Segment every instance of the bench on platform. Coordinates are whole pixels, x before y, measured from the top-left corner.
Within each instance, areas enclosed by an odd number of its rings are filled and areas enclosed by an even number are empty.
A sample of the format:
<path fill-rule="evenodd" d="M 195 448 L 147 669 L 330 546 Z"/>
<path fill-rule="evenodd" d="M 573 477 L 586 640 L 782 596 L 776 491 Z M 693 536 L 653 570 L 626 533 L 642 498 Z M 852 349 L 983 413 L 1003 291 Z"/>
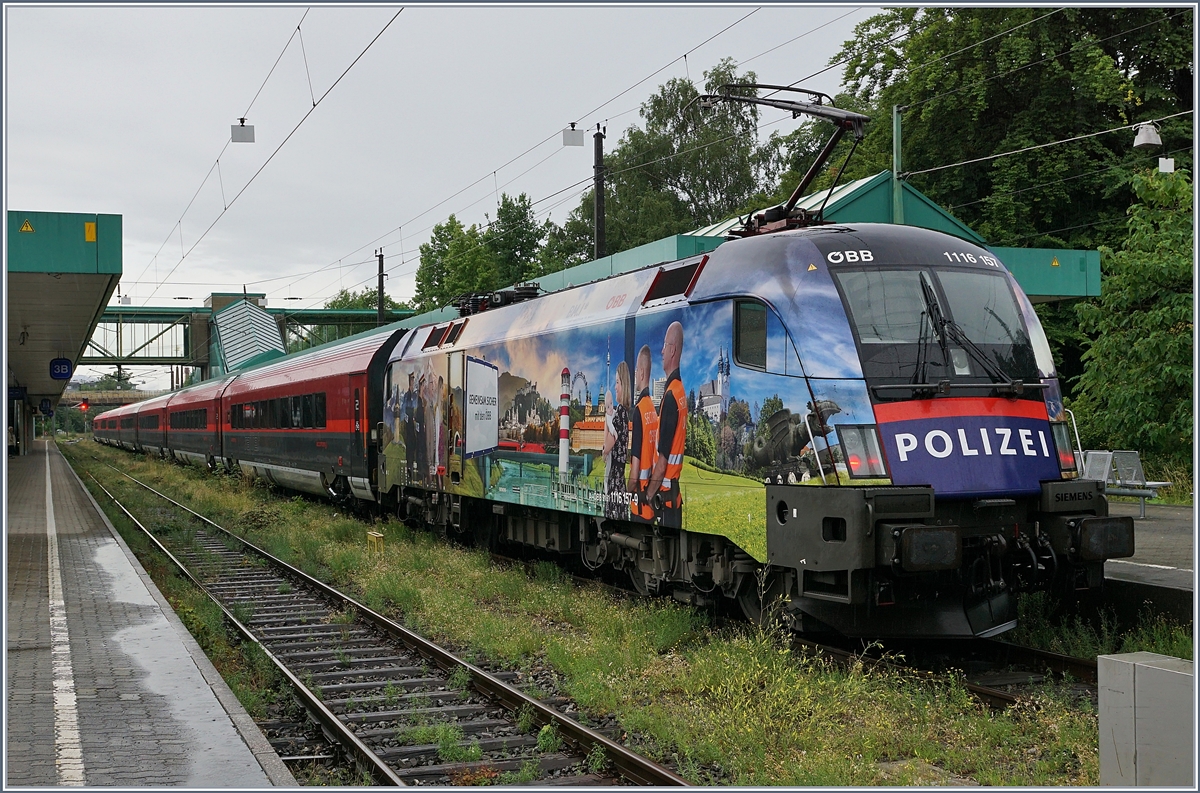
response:
<path fill-rule="evenodd" d="M 1146 481 L 1138 451 L 1112 451 L 1090 450 L 1083 453 L 1082 478 L 1106 482 L 1105 491 L 1108 495 L 1138 497 L 1140 504 L 1139 518 L 1145 518 L 1145 503 L 1147 498 L 1156 498 L 1160 489 L 1171 486 L 1169 481 Z"/>

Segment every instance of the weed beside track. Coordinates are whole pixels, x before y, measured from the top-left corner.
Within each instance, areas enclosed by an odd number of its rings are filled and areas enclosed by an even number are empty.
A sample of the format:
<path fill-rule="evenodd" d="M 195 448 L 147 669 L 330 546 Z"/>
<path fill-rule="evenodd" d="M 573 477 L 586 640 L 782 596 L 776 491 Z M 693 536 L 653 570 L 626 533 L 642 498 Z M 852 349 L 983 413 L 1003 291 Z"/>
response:
<path fill-rule="evenodd" d="M 496 567 L 485 551 L 459 548 L 392 522 L 369 527 L 384 534 L 383 553 L 368 552 L 365 524 L 325 504 L 285 496 L 235 477 L 218 476 L 90 444 L 64 451 L 78 471 L 96 467 L 92 454 L 125 470 L 302 569 L 361 599 L 365 604 L 493 670 L 510 670 L 590 723 L 614 719 L 633 749 L 674 767 L 692 783 L 754 785 L 892 785 L 928 782 L 1039 785 L 1093 785 L 1098 782 L 1097 721 L 1094 705 L 1068 686 L 1051 682 L 1038 685 L 1019 706 L 997 713 L 975 701 L 958 681 L 856 665 L 846 668 L 790 648 L 789 637 L 743 625 L 713 628 L 707 613 L 667 601 L 617 598 L 597 586 L 576 586 L 556 567 L 539 564 L 531 575 L 518 567 Z M 132 510 L 150 506 L 154 496 L 137 494 L 131 484 L 119 496 Z"/>

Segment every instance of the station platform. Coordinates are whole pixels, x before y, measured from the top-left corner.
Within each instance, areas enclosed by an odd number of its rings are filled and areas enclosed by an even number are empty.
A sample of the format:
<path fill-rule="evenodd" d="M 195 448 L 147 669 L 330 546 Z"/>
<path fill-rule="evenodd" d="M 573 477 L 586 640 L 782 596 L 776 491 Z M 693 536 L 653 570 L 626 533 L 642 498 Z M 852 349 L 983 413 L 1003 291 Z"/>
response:
<path fill-rule="evenodd" d="M 1146 610 L 1184 624 L 1194 623 L 1195 545 L 1194 508 L 1189 506 L 1146 504 L 1146 518 L 1138 519 L 1138 503 L 1110 502 L 1110 514 L 1135 517 L 1135 555 L 1129 558 L 1108 560 L 1105 564 L 1105 583 L 1101 602 L 1095 604 L 1116 615 L 1118 624 L 1127 627 L 1139 624 Z"/>
<path fill-rule="evenodd" d="M 140 786 L 233 787 L 298 786 L 295 780 L 52 442 L 36 441 L 27 455 L 8 459 L 7 588 L 7 754 L 5 786 Z"/>
<path fill-rule="evenodd" d="M 1132 581 L 1175 589 L 1194 590 L 1194 556 L 1195 534 L 1194 507 L 1188 506 L 1146 504 L 1146 518 L 1138 519 L 1139 504 L 1110 502 L 1109 508 L 1112 515 L 1135 517 L 1135 555 L 1127 559 L 1109 560 L 1105 565 L 1105 579 Z"/>

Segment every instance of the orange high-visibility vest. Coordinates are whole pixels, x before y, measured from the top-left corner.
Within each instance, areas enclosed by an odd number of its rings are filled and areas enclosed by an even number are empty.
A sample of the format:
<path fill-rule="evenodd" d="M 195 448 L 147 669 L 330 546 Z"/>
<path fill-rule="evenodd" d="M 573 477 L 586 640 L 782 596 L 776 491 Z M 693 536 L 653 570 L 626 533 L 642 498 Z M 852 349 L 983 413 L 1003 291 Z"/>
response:
<path fill-rule="evenodd" d="M 688 412 L 687 399 L 680 379 L 674 378 L 667 384 L 663 399 L 663 404 L 668 399 L 674 399 L 677 407 L 677 422 L 675 426 L 663 479 L 660 487 L 664 500 L 664 505 L 669 508 L 678 507 L 679 479 L 682 472 L 686 435 L 687 416 Z"/>
<path fill-rule="evenodd" d="M 659 417 L 650 396 L 647 392 L 639 400 L 634 409 L 634 417 L 641 422 L 641 445 L 637 450 L 639 467 L 638 473 L 639 491 L 635 500 L 631 500 L 631 513 L 646 520 L 653 520 L 654 514 L 653 507 L 648 503 L 651 495 L 644 492 L 652 473 L 658 439 Z"/>

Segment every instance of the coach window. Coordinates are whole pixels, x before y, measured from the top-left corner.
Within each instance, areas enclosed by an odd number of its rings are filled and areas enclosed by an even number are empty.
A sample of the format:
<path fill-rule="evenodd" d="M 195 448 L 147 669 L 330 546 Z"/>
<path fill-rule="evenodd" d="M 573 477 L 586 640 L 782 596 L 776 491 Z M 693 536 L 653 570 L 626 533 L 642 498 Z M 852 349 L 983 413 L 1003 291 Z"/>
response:
<path fill-rule="evenodd" d="M 313 428 L 313 396 L 310 394 L 302 396 L 303 422 L 302 426 L 305 428 Z"/>
<path fill-rule="evenodd" d="M 324 392 L 313 395 L 314 402 L 315 424 L 317 428 L 326 428 L 326 396 Z"/>
<path fill-rule="evenodd" d="M 272 399 L 266 401 L 267 409 L 267 426 L 271 428 L 278 428 L 279 424 L 278 404 L 278 400 Z"/>

